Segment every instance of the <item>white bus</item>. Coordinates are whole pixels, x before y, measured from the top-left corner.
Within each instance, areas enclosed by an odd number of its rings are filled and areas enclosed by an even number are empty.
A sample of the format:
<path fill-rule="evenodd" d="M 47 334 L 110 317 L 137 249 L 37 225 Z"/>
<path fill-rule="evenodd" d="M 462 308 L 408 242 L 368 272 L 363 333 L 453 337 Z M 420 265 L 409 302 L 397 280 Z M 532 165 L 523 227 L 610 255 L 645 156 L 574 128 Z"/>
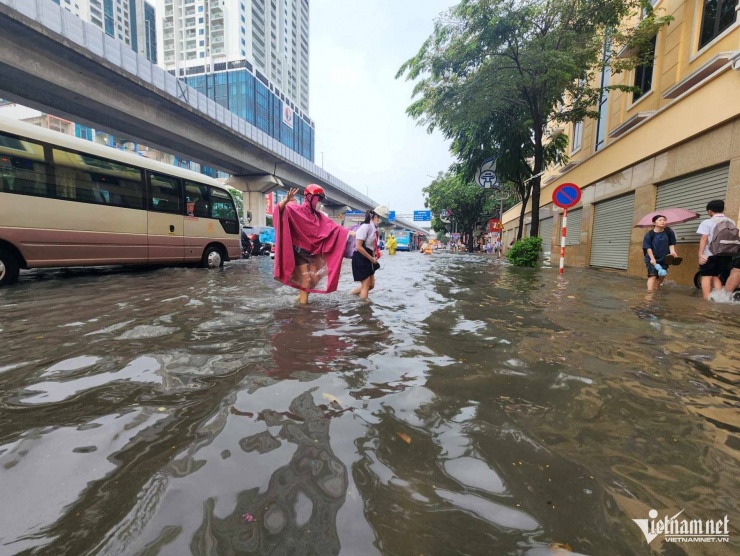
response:
<path fill-rule="evenodd" d="M 234 202 L 226 187 L 209 177 L 22 122 L 0 118 L 0 286 L 17 281 L 20 269 L 48 267 L 198 263 L 209 268 L 221 267 L 225 261 L 241 257 L 240 226 Z"/>

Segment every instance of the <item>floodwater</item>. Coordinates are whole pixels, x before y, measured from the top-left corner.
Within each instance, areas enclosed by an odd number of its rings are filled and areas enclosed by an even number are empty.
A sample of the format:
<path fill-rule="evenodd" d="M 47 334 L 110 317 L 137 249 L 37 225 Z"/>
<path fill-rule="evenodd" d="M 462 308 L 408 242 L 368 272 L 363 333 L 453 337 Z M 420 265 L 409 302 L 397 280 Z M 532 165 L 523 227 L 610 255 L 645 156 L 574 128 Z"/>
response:
<path fill-rule="evenodd" d="M 560 279 L 556 269 L 518 269 L 479 255 L 401 253 L 383 257 L 370 304 L 349 296 L 351 276 L 347 260 L 338 293 L 312 296 L 309 307 L 295 305 L 296 292 L 273 281 L 268 257 L 228 263 L 221 271 L 181 268 L 140 271 L 98 270 L 32 272 L 0 295 L 0 554 L 68 555 L 387 554 L 391 555 L 588 554 L 736 554 L 740 545 L 740 305 L 704 303 L 697 291 L 672 285 L 652 296 L 644 293 L 644 280 L 587 269 L 571 269 Z M 648 544 L 634 519 L 647 519 L 649 511 L 701 520 L 729 520 L 730 544 L 666 543 L 662 535 Z"/>

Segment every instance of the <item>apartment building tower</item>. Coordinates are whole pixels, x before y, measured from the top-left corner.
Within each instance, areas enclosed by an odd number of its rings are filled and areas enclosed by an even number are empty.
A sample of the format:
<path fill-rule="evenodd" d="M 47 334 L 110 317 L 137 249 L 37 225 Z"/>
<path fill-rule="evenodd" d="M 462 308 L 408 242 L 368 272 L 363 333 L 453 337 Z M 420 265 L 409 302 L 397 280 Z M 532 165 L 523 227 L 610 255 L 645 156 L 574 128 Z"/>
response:
<path fill-rule="evenodd" d="M 127 46 L 138 53 L 146 56 L 151 61 L 157 64 L 156 12 L 153 4 L 146 0 L 52 0 L 63 8 L 99 28 L 108 35 L 121 41 Z"/>
<path fill-rule="evenodd" d="M 157 0 L 158 13 L 162 14 L 160 39 L 161 65 L 169 71 L 192 75 L 192 68 L 211 67 L 220 64 L 247 60 L 276 87 L 287 96 L 306 114 L 309 110 L 309 0 Z"/>
<path fill-rule="evenodd" d="M 314 124 L 308 116 L 309 100 L 309 0 L 157 0 L 157 12 L 163 16 L 158 21 L 160 65 L 195 89 L 307 159 L 314 161 Z"/>

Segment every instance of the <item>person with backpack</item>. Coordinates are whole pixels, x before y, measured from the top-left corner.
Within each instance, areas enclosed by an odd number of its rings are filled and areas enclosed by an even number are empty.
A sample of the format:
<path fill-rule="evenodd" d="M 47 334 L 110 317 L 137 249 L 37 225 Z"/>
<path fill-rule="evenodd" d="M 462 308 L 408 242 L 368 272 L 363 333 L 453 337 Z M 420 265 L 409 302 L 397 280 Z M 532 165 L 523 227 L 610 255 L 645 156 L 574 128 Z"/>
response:
<path fill-rule="evenodd" d="M 652 218 L 653 228 L 646 233 L 643 240 L 643 249 L 648 276 L 647 283 L 647 291 L 655 291 L 660 287 L 666 277 L 669 264 L 666 259 L 670 256 L 673 264 L 678 264 L 681 260 L 675 251 L 676 239 L 675 232 L 666 226 L 667 222 L 666 217 L 662 215 L 657 215 Z"/>
<path fill-rule="evenodd" d="M 699 247 L 699 258 L 703 299 L 708 299 L 713 289 L 721 289 L 723 280 L 729 276 L 731 269 L 733 256 L 740 252 L 740 236 L 735 222 L 724 215 L 724 208 L 725 204 L 723 200 L 711 200 L 706 207 L 709 218 L 701 222 L 696 233 L 701 235 Z"/>

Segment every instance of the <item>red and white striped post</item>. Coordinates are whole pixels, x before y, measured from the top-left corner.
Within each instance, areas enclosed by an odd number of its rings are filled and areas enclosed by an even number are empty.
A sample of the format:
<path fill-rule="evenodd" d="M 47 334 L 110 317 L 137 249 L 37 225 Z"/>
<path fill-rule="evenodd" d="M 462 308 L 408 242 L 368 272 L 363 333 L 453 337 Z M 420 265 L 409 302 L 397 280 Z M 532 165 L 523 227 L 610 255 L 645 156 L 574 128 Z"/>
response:
<path fill-rule="evenodd" d="M 568 210 L 566 207 L 564 210 L 562 222 L 561 238 L 560 259 L 559 274 L 563 275 L 564 271 L 565 249 L 567 221 L 567 214 Z"/>
<path fill-rule="evenodd" d="M 567 217 L 568 209 L 576 205 L 581 200 L 581 191 L 580 187 L 573 183 L 565 183 L 556 187 L 553 193 L 553 203 L 564 210 L 563 215 L 561 235 L 560 261 L 559 272 L 560 275 L 564 274 L 565 249 L 567 230 Z"/>

